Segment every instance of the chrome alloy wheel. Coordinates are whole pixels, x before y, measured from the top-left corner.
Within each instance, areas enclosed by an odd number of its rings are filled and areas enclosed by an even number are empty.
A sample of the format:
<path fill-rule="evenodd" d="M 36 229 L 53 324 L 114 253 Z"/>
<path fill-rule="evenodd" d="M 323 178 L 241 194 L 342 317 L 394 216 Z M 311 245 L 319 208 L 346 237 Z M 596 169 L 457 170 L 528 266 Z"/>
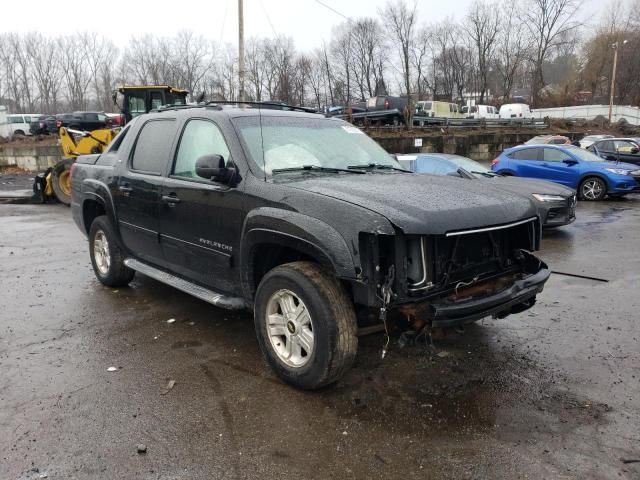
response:
<path fill-rule="evenodd" d="M 291 367 L 301 367 L 307 364 L 313 354 L 314 344 L 313 322 L 306 306 L 296 294 L 286 289 L 282 289 L 273 293 L 268 302 L 266 310 L 267 333 L 273 348 L 280 360 Z"/>
<path fill-rule="evenodd" d="M 589 200 L 595 200 L 600 198 L 603 189 L 602 184 L 597 180 L 593 179 L 586 182 L 582 185 L 582 192 L 583 197 Z"/>
<path fill-rule="evenodd" d="M 98 230 L 93 241 L 93 253 L 96 266 L 101 275 L 107 275 L 110 267 L 110 261 L 111 261 L 108 242 L 105 234 L 102 230 Z"/>

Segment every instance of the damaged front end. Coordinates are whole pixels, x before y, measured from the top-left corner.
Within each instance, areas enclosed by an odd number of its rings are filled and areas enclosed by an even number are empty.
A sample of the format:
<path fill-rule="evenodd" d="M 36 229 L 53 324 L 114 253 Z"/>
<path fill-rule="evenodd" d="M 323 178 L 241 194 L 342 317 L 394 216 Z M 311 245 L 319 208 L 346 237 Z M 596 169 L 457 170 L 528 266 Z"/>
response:
<path fill-rule="evenodd" d="M 376 261 L 370 268 L 371 278 L 375 279 L 378 303 L 390 310 L 397 310 L 412 321 L 435 328 L 457 327 L 489 316 L 502 318 L 512 313 L 522 312 L 534 305 L 537 294 L 541 292 L 550 274 L 547 266 L 530 252 L 539 249 L 540 231 L 539 219 L 535 217 L 514 223 L 477 229 L 449 232 L 443 235 L 405 235 L 401 233 L 391 237 L 365 235 L 361 240 L 361 247 L 365 247 Z M 380 290 L 392 271 L 394 275 L 389 294 Z"/>

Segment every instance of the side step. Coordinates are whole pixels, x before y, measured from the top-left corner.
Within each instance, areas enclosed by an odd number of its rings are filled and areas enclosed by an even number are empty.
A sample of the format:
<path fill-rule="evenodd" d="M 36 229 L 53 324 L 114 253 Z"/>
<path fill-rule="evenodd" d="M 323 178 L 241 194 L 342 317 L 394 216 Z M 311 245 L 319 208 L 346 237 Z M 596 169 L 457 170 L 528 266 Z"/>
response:
<path fill-rule="evenodd" d="M 163 271 L 131 258 L 126 258 L 124 262 L 126 266 L 136 271 L 191 295 L 214 305 L 218 307 L 233 310 L 239 310 L 247 308 L 247 304 L 242 298 L 230 296 L 213 291 Z"/>

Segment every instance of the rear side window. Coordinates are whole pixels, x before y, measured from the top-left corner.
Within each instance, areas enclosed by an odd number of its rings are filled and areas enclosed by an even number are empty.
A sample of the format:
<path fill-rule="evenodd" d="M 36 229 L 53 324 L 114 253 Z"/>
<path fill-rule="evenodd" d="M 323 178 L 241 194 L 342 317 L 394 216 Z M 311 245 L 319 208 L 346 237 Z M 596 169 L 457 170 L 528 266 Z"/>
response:
<path fill-rule="evenodd" d="M 538 160 L 538 150 L 533 148 L 528 149 L 518 150 L 510 154 L 509 157 L 514 160 Z"/>
<path fill-rule="evenodd" d="M 147 122 L 143 127 L 138 136 L 132 157 L 131 164 L 132 169 L 142 172 L 156 174 L 161 174 L 163 168 L 166 163 L 173 140 L 175 131 L 175 123 L 172 118 L 165 120 L 155 120 Z"/>
<path fill-rule="evenodd" d="M 613 143 L 612 141 L 604 141 L 606 142 L 601 142 L 596 145 L 596 147 L 600 150 L 608 151 L 612 151 L 614 150 Z"/>

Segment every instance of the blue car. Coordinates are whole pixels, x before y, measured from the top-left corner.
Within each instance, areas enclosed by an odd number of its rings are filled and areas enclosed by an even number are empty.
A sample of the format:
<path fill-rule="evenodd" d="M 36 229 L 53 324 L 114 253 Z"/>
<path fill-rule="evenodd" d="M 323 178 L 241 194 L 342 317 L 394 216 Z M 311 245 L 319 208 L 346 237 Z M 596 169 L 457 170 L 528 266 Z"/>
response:
<path fill-rule="evenodd" d="M 640 170 L 637 165 L 607 161 L 590 152 L 574 146 L 542 145 L 523 145 L 507 149 L 491 163 L 491 170 L 499 174 L 540 179 L 555 182 L 576 189 L 580 198 L 586 200 L 601 200 L 607 195 L 614 197 L 618 197 L 635 192 L 640 192 Z"/>

